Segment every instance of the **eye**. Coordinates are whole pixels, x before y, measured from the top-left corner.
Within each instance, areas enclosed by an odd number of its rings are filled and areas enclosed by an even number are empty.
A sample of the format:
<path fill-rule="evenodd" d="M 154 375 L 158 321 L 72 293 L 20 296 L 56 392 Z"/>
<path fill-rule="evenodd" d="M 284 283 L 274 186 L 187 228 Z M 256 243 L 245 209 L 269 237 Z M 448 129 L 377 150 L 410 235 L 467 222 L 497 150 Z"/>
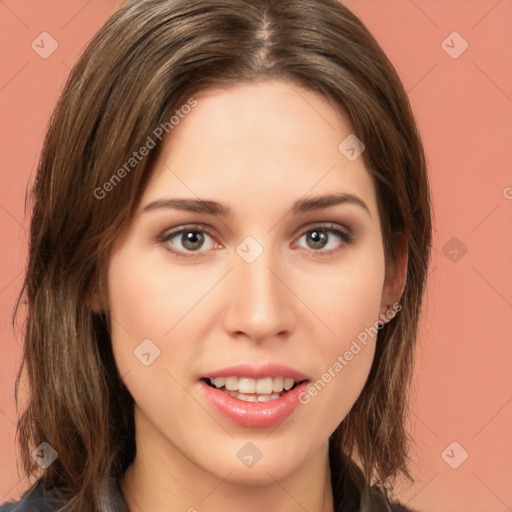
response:
<path fill-rule="evenodd" d="M 352 233 L 337 228 L 332 225 L 319 225 L 321 226 L 316 226 L 303 233 L 299 240 L 305 237 L 308 247 L 305 248 L 313 249 L 313 251 L 319 255 L 330 254 L 336 253 L 344 247 L 351 244 L 354 240 Z M 332 242 L 333 237 L 337 238 L 342 241 L 340 243 Z M 323 250 L 327 247 L 330 250 Z"/>
<path fill-rule="evenodd" d="M 205 244 L 208 239 L 214 239 L 204 228 L 196 226 L 188 226 L 169 232 L 163 233 L 156 241 L 164 245 L 167 250 L 180 257 L 191 258 L 199 256 L 197 253 L 201 253 L 200 249 L 206 245 L 206 250 L 219 247 L 215 241 Z"/>
<path fill-rule="evenodd" d="M 165 232 L 156 239 L 156 242 L 162 244 L 166 249 L 176 256 L 184 258 L 193 258 L 198 257 L 205 251 L 221 247 L 205 229 L 201 226 L 185 226 L 172 231 Z M 316 256 L 322 256 L 332 254 L 337 252 L 353 242 L 354 238 L 351 232 L 339 229 L 333 225 L 320 225 L 312 228 L 304 232 L 299 239 L 306 238 L 308 246 L 304 249 L 312 249 Z M 342 241 L 337 243 L 332 243 L 332 238 L 337 238 Z M 330 246 L 335 246 L 327 250 L 322 250 Z M 212 240 L 208 243 L 208 239 Z"/>

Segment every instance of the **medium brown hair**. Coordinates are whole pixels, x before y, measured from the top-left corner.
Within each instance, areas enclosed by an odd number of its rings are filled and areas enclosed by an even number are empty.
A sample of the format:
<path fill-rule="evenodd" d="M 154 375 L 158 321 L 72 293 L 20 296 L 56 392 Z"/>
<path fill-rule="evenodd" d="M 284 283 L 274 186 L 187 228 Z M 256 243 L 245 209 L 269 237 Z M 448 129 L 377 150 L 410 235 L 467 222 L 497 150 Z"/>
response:
<path fill-rule="evenodd" d="M 407 465 L 408 437 L 404 426 L 413 366 L 413 356 L 431 249 L 431 204 L 424 151 L 407 96 L 394 68 L 362 22 L 337 0 L 129 0 L 102 26 L 73 69 L 50 121 L 31 198 L 33 202 L 28 269 L 16 308 L 26 296 L 27 308 L 23 360 L 16 382 L 16 401 L 21 373 L 25 367 L 31 395 L 20 417 L 17 434 L 25 475 L 37 475 L 39 468 L 30 455 L 33 448 L 46 441 L 58 452 L 58 458 L 41 474 L 43 487 L 58 486 L 69 501 L 65 510 L 90 510 L 105 477 L 120 478 L 135 456 L 133 401 L 117 370 L 111 347 L 105 268 L 113 241 L 133 215 L 158 153 L 157 148 L 145 158 L 102 199 L 93 194 L 147 142 L 147 138 L 195 94 L 207 88 L 276 78 L 318 92 L 332 102 L 349 118 L 355 135 L 367 146 L 362 156 L 375 182 L 387 271 L 391 271 L 400 254 L 407 251 L 407 276 L 399 314 L 379 331 L 373 366 L 360 397 L 330 439 L 331 455 L 342 472 L 344 459 L 358 459 L 363 471 L 362 489 L 373 483 L 390 484 L 399 473 L 409 476 Z M 106 314 L 93 313 L 89 299 L 97 291 Z"/>

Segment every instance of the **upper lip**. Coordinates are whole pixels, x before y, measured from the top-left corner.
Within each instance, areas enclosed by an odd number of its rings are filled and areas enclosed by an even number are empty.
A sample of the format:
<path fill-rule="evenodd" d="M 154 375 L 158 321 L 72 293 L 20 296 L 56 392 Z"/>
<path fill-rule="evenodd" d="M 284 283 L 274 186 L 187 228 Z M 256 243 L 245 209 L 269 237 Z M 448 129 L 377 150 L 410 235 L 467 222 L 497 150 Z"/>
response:
<path fill-rule="evenodd" d="M 229 377 L 233 376 L 238 377 L 245 377 L 257 379 L 268 377 L 277 377 L 292 378 L 297 382 L 306 380 L 310 380 L 310 377 L 306 374 L 288 366 L 277 363 L 268 363 L 257 365 L 241 363 L 205 373 L 201 378 Z"/>

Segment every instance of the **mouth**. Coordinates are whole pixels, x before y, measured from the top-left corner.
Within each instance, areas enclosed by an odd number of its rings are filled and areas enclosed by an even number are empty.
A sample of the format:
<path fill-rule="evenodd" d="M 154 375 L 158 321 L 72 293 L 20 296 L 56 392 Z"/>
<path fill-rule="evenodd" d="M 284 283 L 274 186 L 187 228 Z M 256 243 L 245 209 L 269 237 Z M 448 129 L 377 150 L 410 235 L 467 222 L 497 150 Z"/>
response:
<path fill-rule="evenodd" d="M 242 363 L 214 370 L 199 376 L 198 385 L 209 410 L 232 423 L 245 427 L 254 428 L 274 427 L 290 417 L 294 417 L 293 413 L 301 403 L 299 398 L 311 381 L 310 375 L 303 373 L 297 369 L 275 362 L 268 362 L 258 365 Z"/>
<path fill-rule="evenodd" d="M 266 402 L 279 399 L 291 391 L 304 382 L 308 382 L 307 379 L 296 379 L 289 377 L 266 377 L 257 379 L 253 378 L 234 376 L 216 377 L 202 378 L 201 380 L 210 387 L 231 397 L 246 402 Z"/>

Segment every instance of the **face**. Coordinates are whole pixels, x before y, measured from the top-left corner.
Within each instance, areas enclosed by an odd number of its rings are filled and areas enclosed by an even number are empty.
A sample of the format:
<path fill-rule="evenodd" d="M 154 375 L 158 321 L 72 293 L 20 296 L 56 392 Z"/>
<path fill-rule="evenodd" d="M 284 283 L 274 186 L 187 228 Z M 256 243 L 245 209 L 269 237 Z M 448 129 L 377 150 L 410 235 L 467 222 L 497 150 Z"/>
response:
<path fill-rule="evenodd" d="M 183 471 L 201 471 L 236 482 L 262 482 L 283 478 L 304 467 L 320 453 L 324 457 L 329 436 L 348 413 L 363 388 L 372 363 L 376 338 L 363 334 L 374 325 L 388 300 L 383 247 L 374 183 L 361 157 L 351 161 L 337 147 L 353 131 L 345 118 L 321 95 L 277 80 L 205 91 L 195 96 L 197 103 L 173 128 L 161 151 L 135 216 L 116 241 L 109 260 L 108 283 L 113 323 L 112 344 L 119 371 L 135 402 L 137 442 L 163 464 L 178 460 Z M 324 196 L 339 198 L 328 206 L 314 199 Z"/>

